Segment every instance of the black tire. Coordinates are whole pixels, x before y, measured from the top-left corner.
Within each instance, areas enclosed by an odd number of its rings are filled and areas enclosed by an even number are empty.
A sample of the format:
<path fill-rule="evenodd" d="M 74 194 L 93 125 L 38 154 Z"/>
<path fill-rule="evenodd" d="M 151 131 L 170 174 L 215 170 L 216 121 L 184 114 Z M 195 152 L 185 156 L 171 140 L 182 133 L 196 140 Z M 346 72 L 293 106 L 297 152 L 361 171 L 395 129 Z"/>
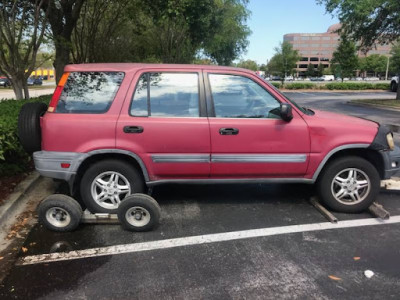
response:
<path fill-rule="evenodd" d="M 80 185 L 81 198 L 87 208 L 93 213 L 105 213 L 116 214 L 118 206 L 113 205 L 111 199 L 105 200 L 101 206 L 92 196 L 92 186 L 97 176 L 107 172 L 115 172 L 122 175 L 121 180 L 127 180 L 130 187 L 130 192 L 123 195 L 120 199 L 122 201 L 130 194 L 137 193 L 141 193 L 145 192 L 145 186 L 143 178 L 140 172 L 134 167 L 128 163 L 117 159 L 108 159 L 97 162 L 89 167 L 83 175 Z"/>
<path fill-rule="evenodd" d="M 59 232 L 66 232 L 75 230 L 79 226 L 83 212 L 81 206 L 72 198 L 68 196 L 60 194 L 55 194 L 49 196 L 41 202 L 38 208 L 38 212 L 39 220 L 45 227 L 51 230 Z"/>
<path fill-rule="evenodd" d="M 398 85 L 397 84 L 394 80 L 393 82 L 392 80 L 391 85 L 390 87 L 392 92 L 397 92 Z"/>
<path fill-rule="evenodd" d="M 30 154 L 36 151 L 41 151 L 41 138 L 40 117 L 45 113 L 47 109 L 47 105 L 43 103 L 27 103 L 23 105 L 20 111 L 18 119 L 18 134 L 20 142 L 26 152 Z"/>
<path fill-rule="evenodd" d="M 161 209 L 156 200 L 148 195 L 142 194 L 135 194 L 126 198 L 120 205 L 118 209 L 118 218 L 123 228 L 130 231 L 135 231 L 139 232 L 152 230 L 159 225 L 159 222 L 161 213 Z"/>
<path fill-rule="evenodd" d="M 317 183 L 317 188 L 320 199 L 326 206 L 335 211 L 346 213 L 356 213 L 364 211 L 366 209 L 372 204 L 379 192 L 380 186 L 380 177 L 376 168 L 368 161 L 362 158 L 356 156 L 337 158 L 326 166 L 320 176 Z M 342 188 L 337 183 L 333 183 L 334 180 L 342 171 L 345 175 L 346 169 L 354 168 L 357 172 L 360 180 L 369 181 L 369 187 L 362 188 L 358 191 L 361 191 L 360 199 L 356 201 L 350 199 L 351 195 L 346 196 L 348 199 L 339 200 L 335 197 L 334 192 L 340 193 L 339 192 Z M 349 182 L 340 175 L 346 186 L 343 190 L 345 194 L 351 194 L 354 192 L 347 193 L 349 189 L 357 189 L 357 184 Z M 353 180 L 352 177 L 349 181 Z M 348 172 L 347 175 L 351 175 Z"/>

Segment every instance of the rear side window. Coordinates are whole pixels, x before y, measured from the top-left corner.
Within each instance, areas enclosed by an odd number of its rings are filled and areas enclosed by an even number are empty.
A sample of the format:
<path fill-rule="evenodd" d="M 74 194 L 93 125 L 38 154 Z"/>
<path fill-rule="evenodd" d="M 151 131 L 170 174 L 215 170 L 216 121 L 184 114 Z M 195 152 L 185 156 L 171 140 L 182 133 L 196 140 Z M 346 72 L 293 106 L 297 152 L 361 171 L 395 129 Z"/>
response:
<path fill-rule="evenodd" d="M 71 72 L 69 75 L 57 105 L 56 112 L 61 113 L 103 113 L 107 111 L 111 105 L 118 90 L 123 80 L 124 76 L 124 72 Z"/>
<path fill-rule="evenodd" d="M 199 86 L 198 73 L 145 73 L 139 79 L 130 109 L 131 116 L 174 117 L 199 117 Z"/>

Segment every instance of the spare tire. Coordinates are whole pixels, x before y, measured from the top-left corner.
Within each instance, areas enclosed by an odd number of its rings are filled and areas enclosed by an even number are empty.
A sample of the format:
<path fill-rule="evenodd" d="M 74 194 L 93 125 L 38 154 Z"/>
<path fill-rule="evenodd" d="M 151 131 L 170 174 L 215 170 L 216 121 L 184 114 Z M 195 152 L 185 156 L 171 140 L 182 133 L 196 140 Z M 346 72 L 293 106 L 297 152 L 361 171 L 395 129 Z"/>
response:
<path fill-rule="evenodd" d="M 41 150 L 41 138 L 40 117 L 45 113 L 47 109 L 47 105 L 43 103 L 27 103 L 22 106 L 19 114 L 18 121 L 18 133 L 20 142 L 26 152 L 31 153 Z"/>

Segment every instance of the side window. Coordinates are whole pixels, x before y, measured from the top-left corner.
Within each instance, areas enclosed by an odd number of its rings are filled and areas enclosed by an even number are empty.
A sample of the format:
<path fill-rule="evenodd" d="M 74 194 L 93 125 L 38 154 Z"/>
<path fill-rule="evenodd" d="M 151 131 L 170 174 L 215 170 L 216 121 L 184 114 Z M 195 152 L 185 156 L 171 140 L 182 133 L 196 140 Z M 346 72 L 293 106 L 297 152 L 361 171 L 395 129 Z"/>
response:
<path fill-rule="evenodd" d="M 68 77 L 67 81 L 62 92 L 55 112 L 60 113 L 103 113 L 107 111 L 111 105 L 124 77 L 124 73 L 120 72 L 71 72 Z"/>
<path fill-rule="evenodd" d="M 172 117 L 199 117 L 199 86 L 198 73 L 145 73 L 140 78 L 137 84 L 130 110 L 130 114 L 133 116 Z"/>
<path fill-rule="evenodd" d="M 255 82 L 246 77 L 233 75 L 217 74 L 209 74 L 209 78 L 214 105 L 216 117 L 223 118 L 280 118 L 279 115 L 280 102 L 277 100 L 263 88 Z"/>

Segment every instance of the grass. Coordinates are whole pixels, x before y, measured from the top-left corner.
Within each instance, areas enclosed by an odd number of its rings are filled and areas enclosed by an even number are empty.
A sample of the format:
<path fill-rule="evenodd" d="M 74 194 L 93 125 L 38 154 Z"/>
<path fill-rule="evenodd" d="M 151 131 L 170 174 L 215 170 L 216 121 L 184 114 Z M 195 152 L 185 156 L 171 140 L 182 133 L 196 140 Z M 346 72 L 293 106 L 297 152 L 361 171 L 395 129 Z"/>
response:
<path fill-rule="evenodd" d="M 375 106 L 382 106 L 394 108 L 400 108 L 400 100 L 390 99 L 365 99 L 361 100 L 355 100 L 349 101 L 353 103 L 365 104 Z"/>

